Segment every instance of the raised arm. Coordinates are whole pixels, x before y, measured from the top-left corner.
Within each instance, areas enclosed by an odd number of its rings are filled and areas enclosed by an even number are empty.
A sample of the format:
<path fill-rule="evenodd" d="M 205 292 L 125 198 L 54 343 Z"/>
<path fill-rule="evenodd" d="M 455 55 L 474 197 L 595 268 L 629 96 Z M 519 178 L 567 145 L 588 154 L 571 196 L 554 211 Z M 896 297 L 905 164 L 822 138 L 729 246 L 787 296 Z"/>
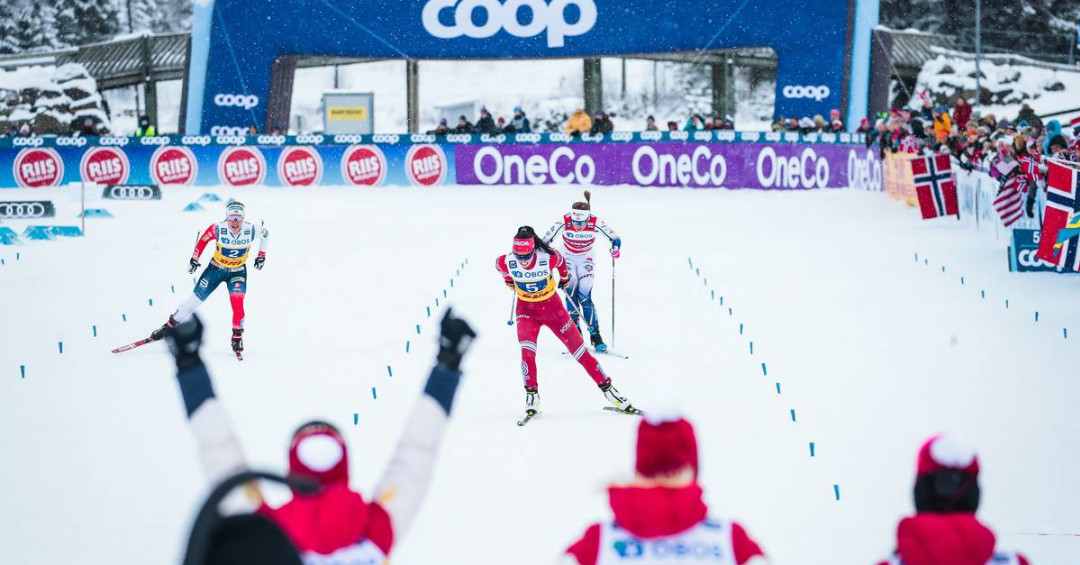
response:
<path fill-rule="evenodd" d="M 188 321 L 178 325 L 166 339 L 177 365 L 177 378 L 187 416 L 196 442 L 199 460 L 205 474 L 211 483 L 215 484 L 248 468 L 243 452 L 226 411 L 215 395 L 210 376 L 199 355 L 203 329 L 201 322 L 194 314 Z"/>
<path fill-rule="evenodd" d="M 259 249 L 258 254 L 255 260 L 254 266 L 257 270 L 261 270 L 265 264 L 266 254 L 268 247 L 269 232 L 264 224 L 260 224 L 259 234 Z"/>
<path fill-rule="evenodd" d="M 459 369 L 461 359 L 476 334 L 465 321 L 457 318 L 448 310 L 441 323 L 440 347 L 436 366 L 432 369 L 420 398 L 412 409 L 403 434 L 376 491 L 375 500 L 390 515 L 394 540 L 404 535 L 417 515 L 433 476 L 439 448 L 442 441 L 461 376 Z"/>
<path fill-rule="evenodd" d="M 217 224 L 211 224 L 203 233 L 198 240 L 195 246 L 192 256 L 193 260 L 198 261 L 209 242 L 216 240 L 217 232 Z"/>

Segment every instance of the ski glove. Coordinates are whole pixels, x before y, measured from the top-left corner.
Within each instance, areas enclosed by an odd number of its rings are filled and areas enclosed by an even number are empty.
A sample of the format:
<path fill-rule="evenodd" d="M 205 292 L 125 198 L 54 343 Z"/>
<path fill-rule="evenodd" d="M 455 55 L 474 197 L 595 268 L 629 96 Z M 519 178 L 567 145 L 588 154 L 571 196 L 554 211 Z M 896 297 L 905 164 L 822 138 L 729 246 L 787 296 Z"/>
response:
<path fill-rule="evenodd" d="M 203 325 L 197 315 L 192 315 L 189 320 L 176 326 L 165 338 L 169 348 L 175 359 L 179 371 L 202 363 L 199 353 L 203 331 Z"/>
<path fill-rule="evenodd" d="M 466 321 L 454 316 L 452 309 L 448 309 L 441 322 L 441 333 L 439 343 L 440 348 L 437 357 L 438 364 L 457 372 L 462 358 L 477 334 Z"/>
<path fill-rule="evenodd" d="M 617 259 L 621 257 L 620 247 L 614 245 L 611 249 L 610 253 L 613 258 Z"/>
<path fill-rule="evenodd" d="M 260 255 L 255 259 L 254 264 L 254 268 L 257 270 L 262 270 L 263 267 L 265 263 L 265 257 Z"/>
<path fill-rule="evenodd" d="M 189 274 L 192 274 L 201 266 L 198 260 L 194 258 L 191 258 L 189 264 L 189 271 L 188 269 Z"/>

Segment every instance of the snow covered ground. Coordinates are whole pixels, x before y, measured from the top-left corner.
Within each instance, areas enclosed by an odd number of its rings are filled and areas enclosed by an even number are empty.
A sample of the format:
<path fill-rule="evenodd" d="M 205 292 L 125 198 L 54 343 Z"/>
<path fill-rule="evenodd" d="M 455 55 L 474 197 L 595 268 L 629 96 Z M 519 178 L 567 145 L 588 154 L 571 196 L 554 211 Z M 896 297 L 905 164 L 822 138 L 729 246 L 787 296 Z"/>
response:
<path fill-rule="evenodd" d="M 596 296 L 609 342 L 631 359 L 601 359 L 621 390 L 645 410 L 659 397 L 676 397 L 697 425 L 707 499 L 716 515 L 738 517 L 778 564 L 821 563 L 867 565 L 891 551 L 896 519 L 910 512 L 915 456 L 920 441 L 941 430 L 965 436 L 978 448 L 982 464 L 983 518 L 997 531 L 1001 546 L 1022 549 L 1039 565 L 1075 563 L 1080 557 L 1078 422 L 1074 340 L 1080 339 L 1080 277 L 1007 273 L 1003 247 L 947 221 L 929 222 L 882 194 L 850 191 L 772 192 L 595 187 L 594 210 L 623 234 L 625 246 L 617 271 L 617 328 L 610 335 L 611 266 L 601 258 Z M 245 362 L 229 353 L 229 302 L 219 291 L 200 310 L 209 328 L 204 355 L 254 466 L 284 469 L 288 436 L 299 422 L 317 416 L 340 424 L 350 444 L 353 486 L 371 493 L 433 358 L 435 321 L 447 301 L 479 329 L 431 491 L 414 529 L 401 541 L 393 563 L 551 563 L 588 523 L 606 517 L 604 486 L 631 473 L 635 419 L 601 411 L 602 398 L 586 375 L 544 335 L 538 360 L 546 415 L 523 429 L 513 425 L 523 405 L 516 337 L 506 323 L 510 298 L 492 266 L 519 224 L 547 227 L 580 195 L 576 187 L 449 187 L 431 188 L 228 189 L 211 192 L 244 200 L 253 219 L 265 219 L 273 238 L 265 271 L 250 271 Z M 205 492 L 168 354 L 159 343 L 116 357 L 108 349 L 146 335 L 191 291 L 186 261 L 198 231 L 221 216 L 220 208 L 181 213 L 204 189 L 167 189 L 159 202 L 90 202 L 108 208 L 117 218 L 90 221 L 86 238 L 0 247 L 0 295 L 6 298 L 0 337 L 1 544 L 6 565 L 35 565 L 46 561 L 109 564 L 176 563 L 195 509 Z M 4 198 L 52 198 L 58 205 L 58 224 L 77 224 L 77 192 L 3 190 Z M 27 222 L 4 222 L 21 233 Z"/>

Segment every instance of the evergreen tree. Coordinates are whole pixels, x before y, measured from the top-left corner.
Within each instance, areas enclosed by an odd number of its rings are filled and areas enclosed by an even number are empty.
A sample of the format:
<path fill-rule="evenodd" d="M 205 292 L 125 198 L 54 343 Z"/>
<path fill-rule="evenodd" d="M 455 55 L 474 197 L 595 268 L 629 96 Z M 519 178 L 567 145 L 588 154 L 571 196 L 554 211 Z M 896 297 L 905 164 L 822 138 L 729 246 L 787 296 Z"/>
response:
<path fill-rule="evenodd" d="M 10 42 L 17 45 L 18 52 L 44 51 L 58 47 L 55 35 L 55 10 L 51 4 L 30 0 L 13 5 L 12 37 Z"/>
<path fill-rule="evenodd" d="M 109 39 L 121 31 L 119 27 L 119 15 L 117 7 L 112 0 L 56 0 L 57 14 L 56 23 L 59 42 L 64 45 L 81 45 Z"/>
<path fill-rule="evenodd" d="M 15 10 L 19 5 L 15 3 L 0 3 L 0 54 L 12 54 L 20 52 L 21 48 L 16 38 L 17 25 L 15 17 Z"/>

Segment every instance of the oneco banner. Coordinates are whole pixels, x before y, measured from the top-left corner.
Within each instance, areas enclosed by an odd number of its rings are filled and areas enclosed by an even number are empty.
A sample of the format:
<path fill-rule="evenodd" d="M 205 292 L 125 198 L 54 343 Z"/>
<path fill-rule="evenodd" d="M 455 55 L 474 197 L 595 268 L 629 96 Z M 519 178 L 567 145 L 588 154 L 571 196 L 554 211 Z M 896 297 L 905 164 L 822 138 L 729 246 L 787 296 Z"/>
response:
<path fill-rule="evenodd" d="M 883 170 L 876 151 L 859 147 L 770 144 L 668 143 L 653 143 L 554 145 L 473 145 L 456 147 L 454 152 L 458 183 L 490 185 L 517 184 L 579 184 L 657 186 L 707 188 L 795 189 L 836 188 L 881 189 Z"/>
<path fill-rule="evenodd" d="M 307 188 L 323 185 L 350 185 L 363 188 L 384 185 L 428 187 L 444 184 L 483 185 L 530 185 L 587 184 L 669 187 L 802 190 L 826 188 L 883 189 L 883 166 L 875 150 L 856 144 L 757 143 L 670 141 L 597 142 L 452 144 L 438 143 L 364 143 L 329 145 L 174 145 L 84 146 L 0 148 L 0 188 L 37 188 L 80 182 L 107 184 L 104 196 L 119 199 L 152 199 L 160 195 L 153 187 L 184 186 L 258 186 Z M 103 179 L 125 179 L 125 183 L 98 183 Z"/>

